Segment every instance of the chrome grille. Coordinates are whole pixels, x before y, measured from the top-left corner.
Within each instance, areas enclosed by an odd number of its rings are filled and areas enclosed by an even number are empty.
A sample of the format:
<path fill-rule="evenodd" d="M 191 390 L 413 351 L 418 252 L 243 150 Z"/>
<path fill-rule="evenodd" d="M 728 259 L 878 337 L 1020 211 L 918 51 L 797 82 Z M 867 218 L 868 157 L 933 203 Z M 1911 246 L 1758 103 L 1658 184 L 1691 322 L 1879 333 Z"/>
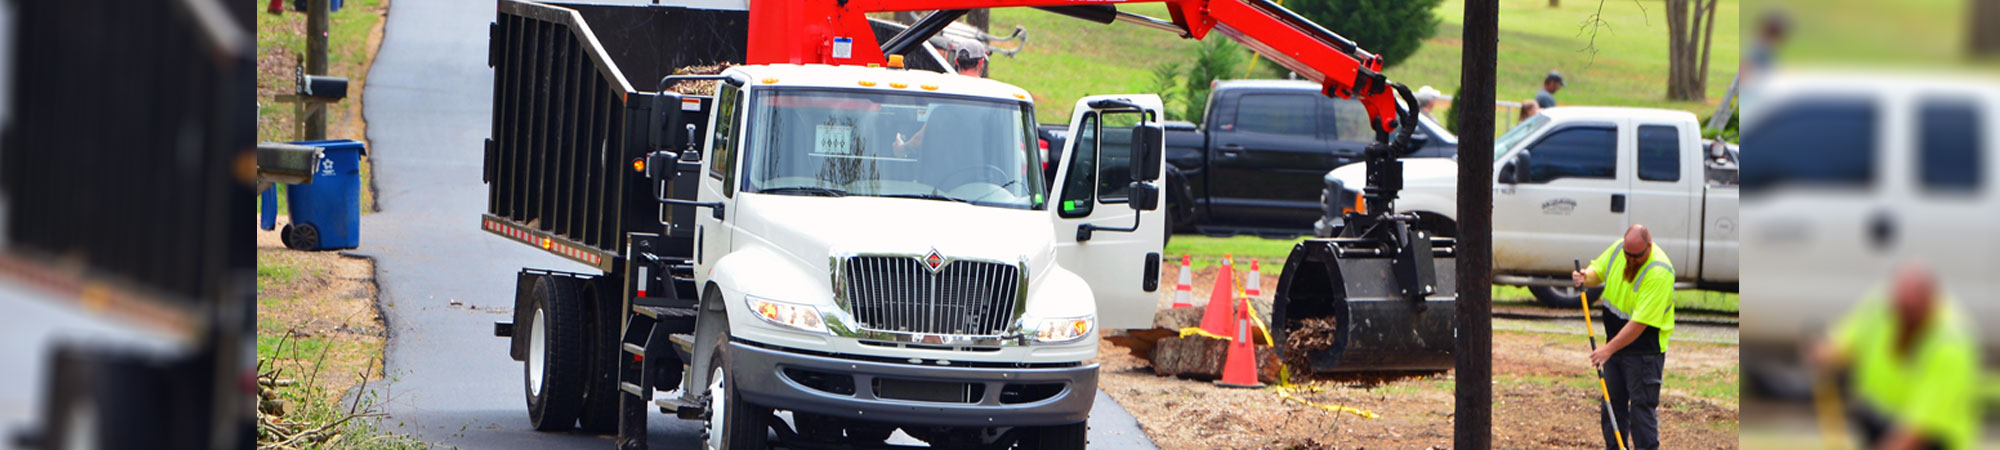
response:
<path fill-rule="evenodd" d="M 845 289 L 848 305 L 860 328 L 879 331 L 968 335 L 1002 335 L 1016 318 L 1016 305 L 1021 287 L 1021 270 L 1018 266 L 995 262 L 960 260 L 948 262 L 936 273 L 926 270 L 919 257 L 899 256 L 857 256 L 848 258 L 844 265 Z"/>

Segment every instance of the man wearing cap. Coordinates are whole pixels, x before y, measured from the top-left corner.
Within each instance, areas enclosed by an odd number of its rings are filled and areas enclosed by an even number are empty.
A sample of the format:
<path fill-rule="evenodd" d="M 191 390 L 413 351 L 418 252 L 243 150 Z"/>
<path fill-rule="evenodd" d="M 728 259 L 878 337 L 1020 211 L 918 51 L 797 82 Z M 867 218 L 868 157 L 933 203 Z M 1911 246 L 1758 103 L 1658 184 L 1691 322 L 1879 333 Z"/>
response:
<path fill-rule="evenodd" d="M 1540 108 L 1548 108 L 1557 106 L 1554 94 L 1566 86 L 1566 84 L 1561 74 L 1555 70 L 1551 70 L 1546 76 L 1542 85 L 1542 89 L 1538 91 L 1535 97 L 1535 101 Z"/>
<path fill-rule="evenodd" d="M 1653 244 L 1649 231 L 1643 225 L 1635 224 L 1628 228 L 1623 239 L 1614 243 L 1582 270 L 1572 273 L 1573 281 L 1580 285 L 1603 284 L 1602 301 L 1605 332 L 1610 340 L 1589 355 L 1590 362 L 1601 369 L 1609 396 L 1610 409 L 1629 444 L 1625 449 L 1659 449 L 1659 431 L 1656 411 L 1664 373 L 1664 353 L 1675 325 L 1672 297 L 1675 275 L 1671 264 L 1663 250 Z M 1608 449 L 1619 449 L 1609 417 L 1601 417 L 1603 435 Z"/>
<path fill-rule="evenodd" d="M 1414 95 L 1417 101 L 1420 113 L 1436 121 L 1434 111 L 1438 103 L 1445 99 L 1443 94 L 1431 86 L 1426 85 L 1417 90 Z"/>

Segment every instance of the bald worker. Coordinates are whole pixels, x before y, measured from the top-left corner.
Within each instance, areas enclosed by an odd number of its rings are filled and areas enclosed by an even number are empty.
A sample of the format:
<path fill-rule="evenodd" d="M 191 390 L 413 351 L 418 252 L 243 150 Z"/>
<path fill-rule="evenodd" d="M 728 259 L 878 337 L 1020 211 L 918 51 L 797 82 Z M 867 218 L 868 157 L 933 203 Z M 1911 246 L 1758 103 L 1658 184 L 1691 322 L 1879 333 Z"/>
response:
<path fill-rule="evenodd" d="M 1867 449 L 1968 449 L 1977 446 L 1980 422 L 1979 355 L 1977 332 L 1947 295 L 1938 290 L 1936 279 L 1928 266 L 1915 262 L 1902 264 L 1894 273 L 1887 288 L 1870 293 L 1809 352 L 1812 364 L 1821 370 L 1846 374 L 1850 399 L 1848 413 Z"/>
<path fill-rule="evenodd" d="M 1675 279 L 1672 265 L 1663 251 L 1653 243 L 1650 233 L 1643 225 L 1634 224 L 1628 228 L 1622 239 L 1614 243 L 1582 270 L 1572 273 L 1573 281 L 1579 286 L 1603 284 L 1602 303 L 1607 344 L 1588 354 L 1591 365 L 1601 368 L 1610 397 L 1610 410 L 1614 415 L 1630 449 L 1659 449 L 1657 408 L 1663 377 L 1665 352 L 1674 326 L 1673 284 Z M 1607 449 L 1618 449 L 1610 418 L 1601 413 L 1601 427 Z"/>

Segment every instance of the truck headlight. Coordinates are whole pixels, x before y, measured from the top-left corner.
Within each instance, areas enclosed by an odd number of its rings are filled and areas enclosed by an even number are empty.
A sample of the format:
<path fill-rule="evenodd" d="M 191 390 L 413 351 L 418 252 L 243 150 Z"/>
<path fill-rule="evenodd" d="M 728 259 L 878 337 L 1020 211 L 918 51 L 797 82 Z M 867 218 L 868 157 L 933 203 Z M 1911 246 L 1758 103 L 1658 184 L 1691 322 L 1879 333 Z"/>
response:
<path fill-rule="evenodd" d="M 1060 343 L 1074 341 L 1088 335 L 1094 327 L 1094 316 L 1085 316 L 1082 317 L 1044 319 L 1040 321 L 1035 334 L 1035 340 L 1042 343 Z"/>
<path fill-rule="evenodd" d="M 827 333 L 827 329 L 816 308 L 811 306 L 780 302 L 753 296 L 746 296 L 748 306 L 754 315 L 768 322 L 800 330 L 818 333 Z"/>

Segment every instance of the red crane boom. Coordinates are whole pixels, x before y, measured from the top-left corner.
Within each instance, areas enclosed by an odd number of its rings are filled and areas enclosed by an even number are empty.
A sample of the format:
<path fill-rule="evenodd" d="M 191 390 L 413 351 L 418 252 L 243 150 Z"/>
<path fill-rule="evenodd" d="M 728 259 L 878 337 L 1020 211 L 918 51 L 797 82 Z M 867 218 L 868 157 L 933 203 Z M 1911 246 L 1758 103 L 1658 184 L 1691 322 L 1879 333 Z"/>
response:
<path fill-rule="evenodd" d="M 982 8 L 1027 7 L 1095 14 L 1102 21 L 1120 20 L 1178 32 L 1185 38 L 1201 39 L 1213 30 L 1241 43 L 1262 56 L 1322 85 L 1324 95 L 1360 100 L 1367 109 L 1380 143 L 1391 144 L 1390 135 L 1407 112 L 1398 113 L 1396 95 L 1412 100 L 1406 89 L 1391 84 L 1381 73 L 1382 59 L 1361 49 L 1357 45 L 1268 0 L 1116 0 L 1100 1 L 1050 0 L 750 0 L 748 64 L 805 64 L 858 65 L 886 63 L 882 43 L 876 40 L 866 17 L 866 13 L 923 10 L 960 10 Z M 1171 16 L 1171 22 L 1115 11 L 1116 3 L 1167 3 Z"/>

